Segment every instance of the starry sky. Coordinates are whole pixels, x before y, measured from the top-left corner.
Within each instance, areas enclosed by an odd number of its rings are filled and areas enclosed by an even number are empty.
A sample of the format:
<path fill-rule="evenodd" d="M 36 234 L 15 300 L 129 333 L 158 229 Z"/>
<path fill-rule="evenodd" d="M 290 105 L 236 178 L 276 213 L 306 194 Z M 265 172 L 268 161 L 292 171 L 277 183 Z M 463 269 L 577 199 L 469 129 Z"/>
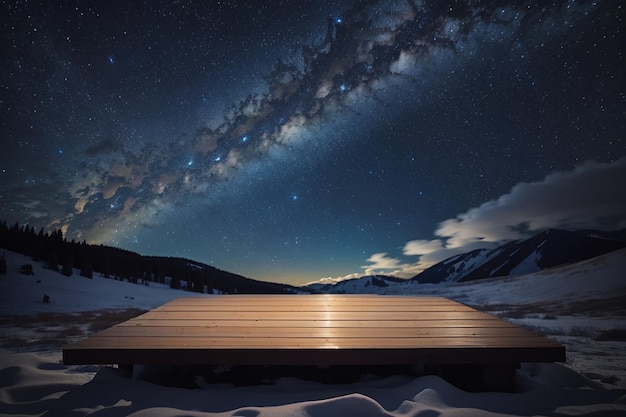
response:
<path fill-rule="evenodd" d="M 186 257 L 252 278 L 294 284 L 380 273 L 411 277 L 432 264 L 459 253 L 529 236 L 547 228 L 615 230 L 626 227 L 626 116 L 624 4 L 614 0 L 545 2 L 388 0 L 176 1 L 26 1 L 4 0 L 0 6 L 0 218 L 49 230 L 61 228 L 68 238 L 116 246 L 143 254 Z"/>

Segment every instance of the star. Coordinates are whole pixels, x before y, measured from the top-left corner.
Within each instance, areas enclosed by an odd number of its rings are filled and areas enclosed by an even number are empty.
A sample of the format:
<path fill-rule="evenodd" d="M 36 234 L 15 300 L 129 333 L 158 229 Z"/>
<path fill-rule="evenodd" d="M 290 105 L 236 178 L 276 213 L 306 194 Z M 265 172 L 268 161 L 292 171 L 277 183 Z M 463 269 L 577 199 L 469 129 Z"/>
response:
<path fill-rule="evenodd" d="M 4 39 L 0 115 L 3 139 L 0 155 L 0 220 L 28 222 L 47 229 L 62 228 L 68 237 L 166 256 L 178 254 L 253 278 L 284 281 L 307 280 L 360 273 L 370 255 L 384 252 L 408 265 L 420 260 L 403 257 L 406 242 L 437 240 L 442 232 L 467 236 L 455 229 L 494 202 L 507 203 L 506 195 L 525 183 L 536 183 L 552 173 L 574 172 L 586 161 L 608 164 L 626 156 L 625 106 L 618 87 L 623 78 L 621 3 L 575 0 L 540 9 L 516 2 L 464 2 L 462 7 L 403 0 L 265 2 L 261 9 L 237 3 L 232 9 L 197 1 L 191 14 L 187 7 L 147 8 L 92 2 L 93 19 L 75 23 L 73 13 L 50 2 L 17 2 L 4 14 Z M 26 37 L 24 15 L 37 22 L 37 38 Z M 57 34 L 52 48 L 44 48 L 42 34 Z"/>

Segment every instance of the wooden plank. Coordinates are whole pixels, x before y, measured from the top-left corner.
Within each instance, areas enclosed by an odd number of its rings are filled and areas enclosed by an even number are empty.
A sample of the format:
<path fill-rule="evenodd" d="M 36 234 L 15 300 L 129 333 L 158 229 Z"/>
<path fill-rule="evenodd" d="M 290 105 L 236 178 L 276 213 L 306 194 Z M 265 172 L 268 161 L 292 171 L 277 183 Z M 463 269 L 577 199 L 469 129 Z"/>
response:
<path fill-rule="evenodd" d="M 291 310 L 304 311 L 340 311 L 344 310 L 348 311 L 377 310 L 394 310 L 401 311 L 406 308 L 418 310 L 439 309 L 444 309 L 468 311 L 472 309 L 462 304 L 439 301 L 416 304 L 408 300 L 395 301 L 391 302 L 377 299 L 344 301 L 335 300 L 331 301 L 309 301 L 305 300 L 301 302 L 291 300 L 269 299 L 261 296 L 258 300 L 247 298 L 243 300 L 227 300 L 213 301 L 216 297 L 210 297 L 200 300 L 194 299 L 184 302 L 169 303 L 153 310 L 178 311 L 192 309 L 200 311 L 207 310 L 228 310 L 247 311 L 270 310 L 287 311 Z M 303 296 L 300 298 L 313 297 L 315 296 Z"/>
<path fill-rule="evenodd" d="M 374 311 L 338 312 L 329 311 L 327 312 L 304 312 L 305 316 L 301 319 L 310 320 L 428 320 L 457 320 L 461 319 L 486 320 L 498 320 L 487 314 L 477 311 L 455 312 L 446 311 L 442 312 L 415 312 Z M 204 312 L 192 311 L 183 312 L 173 311 L 157 311 L 149 313 L 151 318 L 160 319 L 189 319 L 189 320 L 210 318 L 222 320 L 244 319 L 259 320 L 293 320 L 296 312 L 264 311 L 253 312 L 237 311 L 208 311 Z"/>
<path fill-rule="evenodd" d="M 154 309 L 153 312 L 178 311 L 281 311 L 285 312 L 294 311 L 303 312 L 307 311 L 314 312 L 322 312 L 331 311 L 335 312 L 362 311 L 464 311 L 474 311 L 470 307 L 462 305 L 455 306 L 430 304 L 426 305 L 416 305 L 406 304 L 398 305 L 392 304 L 373 306 L 365 304 L 353 304 L 323 305 L 323 306 L 307 304 L 302 305 L 260 304 L 229 305 L 225 304 L 211 305 L 198 305 L 189 304 L 172 306 L 167 305 Z"/>
<path fill-rule="evenodd" d="M 393 320 L 389 321 L 379 320 L 260 320 L 256 319 L 226 320 L 202 319 L 185 320 L 181 319 L 153 319 L 149 317 L 138 317 L 116 325 L 116 327 L 158 327 L 165 326 L 208 327 L 228 326 L 233 327 L 251 327 L 274 328 L 278 326 L 285 328 L 317 328 L 321 327 L 330 328 L 357 327 L 367 329 L 391 328 L 396 327 L 403 328 L 462 327 L 485 328 L 504 328 L 511 327 L 511 324 L 501 320 Z"/>
<path fill-rule="evenodd" d="M 130 338 L 145 337 L 169 337 L 174 338 L 207 337 L 215 338 L 228 337 L 255 338 L 314 338 L 318 337 L 333 338 L 403 338 L 426 337 L 531 337 L 535 338 L 539 336 L 516 327 L 492 328 L 448 327 L 419 328 L 415 327 L 389 328 L 380 328 L 373 332 L 369 329 L 357 327 L 327 328 L 269 327 L 238 327 L 222 326 L 202 327 L 172 326 L 142 327 L 118 326 L 100 332 L 97 337 L 109 337 L 113 336 Z"/>
<path fill-rule="evenodd" d="M 309 300 L 304 300 L 300 302 L 287 297 L 295 297 L 293 296 L 282 296 L 279 298 L 271 298 L 267 296 L 261 295 L 257 296 L 210 296 L 203 298 L 195 298 L 177 299 L 157 308 L 165 307 L 194 305 L 198 306 L 215 305 L 229 305 L 233 306 L 256 305 L 260 304 L 269 306 L 273 305 L 288 306 L 305 306 L 309 305 L 324 306 L 359 305 L 380 306 L 386 306 L 391 303 L 394 305 L 416 305 L 415 301 L 411 301 L 409 297 L 395 297 L 395 300 L 384 300 L 385 296 L 381 296 L 366 298 L 344 298 Z M 431 305 L 435 306 L 439 305 L 444 306 L 457 306 L 462 304 L 443 299 L 425 299 L 416 304 L 426 306 Z M 301 296 L 301 298 L 312 297 L 318 296 Z M 220 301 L 219 297 L 227 297 Z"/>
<path fill-rule="evenodd" d="M 205 305 L 208 300 L 211 304 L 226 303 L 231 304 L 238 303 L 242 304 L 247 303 L 268 303 L 275 302 L 283 304 L 330 303 L 367 303 L 375 305 L 377 303 L 383 304 L 407 302 L 405 303 L 415 304 L 418 299 L 420 304 L 436 303 L 449 305 L 460 304 L 445 297 L 429 296 L 384 296 L 368 294 L 359 295 L 353 294 L 300 295 L 302 296 L 286 295 L 273 295 L 269 294 L 249 295 L 244 294 L 242 295 L 214 295 L 178 298 L 167 303 L 166 305 L 175 305 L 179 304 L 183 305 L 194 304 Z"/>
<path fill-rule="evenodd" d="M 276 304 L 272 305 L 256 304 L 252 305 L 250 304 L 233 306 L 231 305 L 219 304 L 221 305 L 183 305 L 171 306 L 167 305 L 153 310 L 153 313 L 176 312 L 251 312 L 257 312 L 261 313 L 274 312 L 294 313 L 295 312 L 326 313 L 330 311 L 334 313 L 345 312 L 434 312 L 471 312 L 476 310 L 463 305 L 454 306 L 434 305 L 393 305 L 382 305 L 373 307 L 366 304 L 356 305 L 319 306 L 310 304 L 300 305 L 284 305 Z"/>

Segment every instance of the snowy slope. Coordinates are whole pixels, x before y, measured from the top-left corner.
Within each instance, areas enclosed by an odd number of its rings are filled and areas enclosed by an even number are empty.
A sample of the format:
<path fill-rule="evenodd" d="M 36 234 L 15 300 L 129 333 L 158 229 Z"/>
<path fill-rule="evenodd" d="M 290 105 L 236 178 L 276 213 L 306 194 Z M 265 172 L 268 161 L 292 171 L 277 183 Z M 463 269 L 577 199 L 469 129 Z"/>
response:
<path fill-rule="evenodd" d="M 471 272 L 482 266 L 499 253 L 500 248 L 492 250 L 484 249 L 479 249 L 463 254 L 457 255 L 441 262 L 427 269 L 412 279 L 421 283 L 457 282 Z"/>
<path fill-rule="evenodd" d="M 571 308 L 586 300 L 607 300 L 626 296 L 626 249 L 578 264 L 524 276 L 474 281 L 465 283 L 428 284 L 402 283 L 377 288 L 381 293 L 443 295 L 471 304 L 501 311 L 514 307 L 528 310 L 512 321 L 539 328 L 568 346 L 568 366 L 524 364 L 518 372 L 518 393 L 469 393 L 461 391 L 438 377 L 401 375 L 386 376 L 364 375 L 357 382 L 328 384 L 297 378 L 278 378 L 263 385 L 241 386 L 210 384 L 196 378 L 197 389 L 166 387 L 137 377 L 130 379 L 117 369 L 94 366 L 63 366 L 59 346 L 31 351 L 26 345 L 0 350 L 0 415 L 29 417 L 100 416 L 165 417 L 181 416 L 210 417 L 357 416 L 361 417 L 476 416 L 626 416 L 626 342 L 617 340 L 599 341 L 593 336 L 598 332 L 617 328 L 626 329 L 626 315 L 612 315 L 610 309 L 599 315 L 570 314 Z M 149 287 L 98 278 L 67 277 L 37 268 L 35 277 L 17 274 L 15 267 L 26 261 L 19 255 L 8 253 L 10 274 L 0 277 L 0 332 L 16 330 L 18 319 L 6 314 L 32 314 L 53 311 L 78 311 L 100 308 L 154 307 L 178 296 L 198 295 L 156 286 Z M 75 326 L 76 315 L 69 315 L 57 325 Z M 50 293 L 54 303 L 45 305 L 40 300 L 43 291 Z M 555 316 L 549 320 L 541 317 L 540 308 L 549 308 Z M 41 337 L 49 337 L 47 330 L 39 333 Z M 37 329 L 25 329 L 37 335 Z M 554 312 L 565 311 L 565 316 Z"/>
<path fill-rule="evenodd" d="M 588 259 L 626 247 L 625 233 L 623 230 L 614 232 L 592 231 L 569 231 L 554 229 L 550 229 L 523 240 L 509 242 L 495 249 L 480 249 L 452 257 L 437 264 L 410 279 L 422 283 L 432 283 L 475 280 L 501 276 L 522 275 L 569 263 L 573 263 Z"/>
<path fill-rule="evenodd" d="M 166 285 L 155 283 L 146 286 L 104 278 L 95 272 L 93 279 L 81 277 L 77 271 L 69 277 L 45 268 L 39 263 L 33 263 L 31 258 L 15 253 L 6 251 L 8 275 L 0 277 L 0 314 L 29 314 L 34 311 L 47 312 L 76 312 L 109 309 L 134 308 L 145 310 L 154 308 L 179 297 L 194 297 L 203 296 L 203 294 L 171 289 Z M 35 275 L 23 275 L 18 273 L 20 266 L 27 263 L 32 263 Z M 44 293 L 50 297 L 51 303 L 42 303 Z"/>
<path fill-rule="evenodd" d="M 609 298 L 626 295 L 626 248 L 578 263 L 521 276 L 501 277 L 474 281 L 443 284 L 418 284 L 411 282 L 384 289 L 379 293 L 386 294 L 414 294 L 418 295 L 441 294 L 453 299 L 461 300 L 465 303 L 477 306 L 491 304 L 522 304 L 542 302 L 549 303 L 581 302 L 595 298 Z"/>
<path fill-rule="evenodd" d="M 315 292 L 333 294 L 341 294 L 345 293 L 352 294 L 368 294 L 376 292 L 383 288 L 403 282 L 405 281 L 398 278 L 380 275 L 371 275 L 373 276 L 368 276 L 340 281 L 334 284 L 311 284 L 305 287 Z"/>

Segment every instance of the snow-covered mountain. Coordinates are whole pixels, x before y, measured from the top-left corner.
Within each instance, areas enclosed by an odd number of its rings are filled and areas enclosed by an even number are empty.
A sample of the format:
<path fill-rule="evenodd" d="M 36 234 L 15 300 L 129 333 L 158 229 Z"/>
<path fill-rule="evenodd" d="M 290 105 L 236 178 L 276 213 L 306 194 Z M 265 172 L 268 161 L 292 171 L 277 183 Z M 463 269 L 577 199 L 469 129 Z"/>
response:
<path fill-rule="evenodd" d="M 469 281 L 485 278 L 528 274 L 557 266 L 581 261 L 626 247 L 626 230 L 610 232 L 592 230 L 570 231 L 555 229 L 550 229 L 523 240 L 513 241 L 494 249 L 480 249 L 452 257 L 441 262 L 413 277 L 410 281 L 422 283 L 429 283 Z"/>
<path fill-rule="evenodd" d="M 425 270 L 411 279 L 411 281 L 422 283 L 456 282 L 472 271 L 483 265 L 499 254 L 501 249 L 497 248 L 492 250 L 484 249 L 478 249 L 462 254 L 451 257 Z"/>
<path fill-rule="evenodd" d="M 369 275 L 367 276 L 341 281 L 335 284 L 324 284 L 318 283 L 314 284 L 310 284 L 306 287 L 313 292 L 317 293 L 340 294 L 344 293 L 353 294 L 365 294 L 378 292 L 374 289 L 387 287 L 405 281 L 396 277 L 381 275 Z"/>

